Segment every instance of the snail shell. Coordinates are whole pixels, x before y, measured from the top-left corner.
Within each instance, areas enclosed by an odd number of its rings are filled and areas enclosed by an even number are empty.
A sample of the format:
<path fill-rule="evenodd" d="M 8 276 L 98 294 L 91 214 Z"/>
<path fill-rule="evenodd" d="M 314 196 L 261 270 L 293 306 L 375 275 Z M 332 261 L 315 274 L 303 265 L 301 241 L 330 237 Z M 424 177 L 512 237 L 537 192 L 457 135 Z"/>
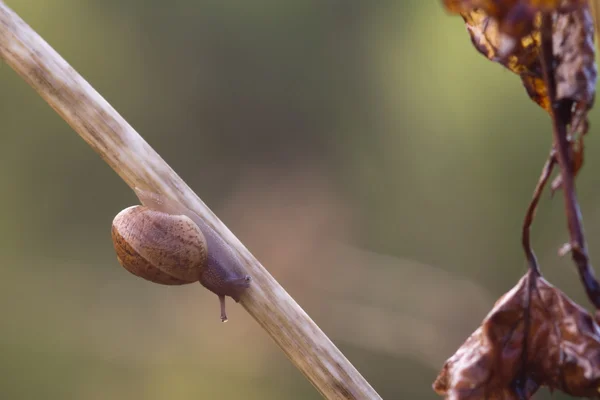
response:
<path fill-rule="evenodd" d="M 181 285 L 199 281 L 207 263 L 208 255 L 206 239 L 198 226 L 188 217 L 184 215 L 173 215 L 138 205 L 129 207 L 120 212 L 113 220 L 112 229 L 112 238 L 119 263 L 132 274 L 158 284 L 171 285 Z"/>

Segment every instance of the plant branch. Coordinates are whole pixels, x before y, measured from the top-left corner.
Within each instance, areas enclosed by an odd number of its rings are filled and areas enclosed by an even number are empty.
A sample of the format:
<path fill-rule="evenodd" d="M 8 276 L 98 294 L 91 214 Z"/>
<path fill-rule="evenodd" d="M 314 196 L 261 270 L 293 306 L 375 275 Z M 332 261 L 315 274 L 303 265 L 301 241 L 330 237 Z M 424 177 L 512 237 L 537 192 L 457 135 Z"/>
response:
<path fill-rule="evenodd" d="M 553 127 L 553 140 L 558 162 L 560 168 L 565 207 L 565 211 L 567 218 L 570 241 L 567 247 L 571 252 L 572 258 L 577 267 L 579 275 L 589 299 L 596 309 L 600 309 L 600 287 L 590 263 L 586 248 L 582 219 L 575 189 L 573 164 L 569 140 L 567 136 L 567 127 L 571 113 L 572 101 L 565 99 L 557 99 L 556 93 L 555 60 L 553 52 L 553 22 L 551 13 L 544 13 L 542 17 L 541 34 L 541 53 L 540 58 L 545 82 L 552 109 L 551 115 Z"/>
<path fill-rule="evenodd" d="M 520 398 L 526 399 L 528 376 L 529 372 L 527 368 L 528 367 L 529 341 L 529 332 L 531 328 L 531 310 L 530 306 L 534 289 L 536 285 L 537 278 L 541 276 L 541 272 L 534 252 L 531 246 L 530 237 L 530 232 L 540 198 L 556 163 L 555 149 L 552 149 L 543 168 L 534 191 L 532 199 L 527 209 L 522 228 L 522 245 L 525 252 L 528 263 L 529 270 L 527 276 L 527 287 L 523 317 L 525 333 L 521 351 L 521 369 L 513 385 Z"/>
<path fill-rule="evenodd" d="M 599 26 L 600 28 L 600 0 L 589 0 L 594 21 L 596 43 L 600 43 Z"/>
<path fill-rule="evenodd" d="M 102 157 L 132 189 L 138 187 L 172 198 L 198 214 L 210 226 L 239 254 L 253 280 L 252 285 L 242 297 L 240 303 L 270 336 L 294 364 L 326 399 L 381 399 L 377 393 L 294 300 L 169 166 L 90 84 L 86 81 L 48 44 L 19 17 L 0 0 L 0 56 Z"/>
<path fill-rule="evenodd" d="M 534 191 L 533 197 L 527 210 L 523 224 L 522 231 L 522 245 L 525 252 L 529 267 L 536 275 L 540 275 L 540 272 L 536 256 L 531 246 L 530 239 L 530 229 L 534 219 L 538 204 L 545 186 L 551 174 L 556 162 L 555 151 L 552 150 L 543 168 L 539 179 Z"/>

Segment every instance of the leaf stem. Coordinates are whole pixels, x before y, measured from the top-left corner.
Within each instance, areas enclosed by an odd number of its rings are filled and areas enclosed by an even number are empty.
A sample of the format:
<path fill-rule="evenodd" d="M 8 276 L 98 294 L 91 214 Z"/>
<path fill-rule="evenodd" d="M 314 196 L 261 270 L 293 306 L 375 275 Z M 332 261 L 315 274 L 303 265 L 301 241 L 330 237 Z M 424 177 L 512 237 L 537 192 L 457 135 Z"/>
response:
<path fill-rule="evenodd" d="M 526 256 L 528 262 L 529 270 L 527 274 L 527 283 L 526 297 L 524 300 L 524 337 L 521 352 L 521 369 L 513 383 L 514 389 L 520 399 L 526 399 L 528 376 L 528 362 L 529 346 L 528 339 L 531 326 L 531 308 L 530 310 L 531 299 L 537 278 L 541 276 L 541 272 L 534 252 L 531 246 L 530 237 L 530 231 L 535 215 L 540 198 L 556 163 L 556 151 L 552 149 L 544 166 L 533 193 L 533 197 L 528 207 L 524 220 L 522 230 L 522 243 Z"/>
<path fill-rule="evenodd" d="M 557 100 L 556 92 L 555 63 L 553 51 L 553 22 L 551 13 L 542 13 L 541 36 L 541 47 L 540 60 L 542 67 L 544 79 L 550 100 L 553 129 L 554 148 L 556 151 L 557 161 L 560 167 L 566 214 L 570 239 L 568 247 L 571 252 L 572 258 L 577 267 L 579 275 L 588 297 L 596 309 L 600 309 L 600 285 L 596 279 L 586 249 L 582 218 L 575 190 L 573 163 L 571 157 L 570 145 L 567 135 L 567 127 L 571 113 L 572 101 L 568 99 Z"/>
<path fill-rule="evenodd" d="M 530 229 L 534 219 L 538 204 L 545 186 L 548 181 L 551 174 L 556 163 L 556 159 L 555 150 L 553 149 L 548 157 L 534 191 L 533 197 L 527 210 L 523 224 L 522 233 L 522 245 L 525 252 L 529 267 L 529 269 L 537 275 L 541 275 L 536 256 L 531 246 L 530 239 Z"/>

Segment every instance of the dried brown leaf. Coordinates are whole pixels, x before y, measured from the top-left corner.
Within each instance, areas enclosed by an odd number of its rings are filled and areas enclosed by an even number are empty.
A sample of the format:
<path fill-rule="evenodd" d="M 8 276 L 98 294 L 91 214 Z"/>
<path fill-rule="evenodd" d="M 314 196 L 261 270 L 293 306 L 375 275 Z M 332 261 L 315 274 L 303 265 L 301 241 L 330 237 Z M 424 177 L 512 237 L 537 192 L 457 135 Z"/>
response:
<path fill-rule="evenodd" d="M 554 54 L 556 61 L 557 100 L 568 99 L 578 105 L 578 124 L 585 119 L 585 112 L 593 104 L 597 72 L 594 60 L 594 32 L 593 21 L 588 5 L 564 13 L 556 12 L 554 27 Z M 520 76 L 530 97 L 546 110 L 551 110 L 539 60 L 540 47 L 539 14 L 530 15 L 532 29 L 527 31 L 528 35 L 514 36 L 503 33 L 501 21 L 486 13 L 482 7 L 461 13 L 475 48 L 489 59 L 499 63 Z"/>
<path fill-rule="evenodd" d="M 512 37 L 501 33 L 498 21 L 487 14 L 481 8 L 462 15 L 474 46 L 478 51 L 489 59 L 499 63 L 520 76 L 529 96 L 543 108 L 549 111 L 550 107 L 547 91 L 543 79 L 541 66 L 539 61 L 540 45 L 540 33 L 536 31 L 529 35 L 520 38 L 518 42 Z"/>
<path fill-rule="evenodd" d="M 556 94 L 557 100 L 567 99 L 573 101 L 577 104 L 590 106 L 593 102 L 594 98 L 597 73 L 594 58 L 595 54 L 594 39 L 594 22 L 588 5 L 584 7 L 577 8 L 569 12 L 556 14 L 553 29 L 553 52 L 556 62 L 555 72 L 556 78 Z"/>
<path fill-rule="evenodd" d="M 600 380 L 600 329 L 589 313 L 573 302 L 562 292 L 534 273 L 527 273 L 513 289 L 500 298 L 480 326 L 445 364 L 433 387 L 437 393 L 453 400 L 482 399 L 528 399 L 542 386 L 560 390 L 571 395 L 585 397 L 597 397 Z"/>
<path fill-rule="evenodd" d="M 480 11 L 498 22 L 499 32 L 516 40 L 520 39 L 531 34 L 536 28 L 536 16 L 541 12 L 566 12 L 586 6 L 588 2 L 587 0 L 442 0 L 447 10 L 453 13 L 464 15 L 474 11 Z"/>
<path fill-rule="evenodd" d="M 553 12 L 553 56 L 555 61 L 556 101 L 568 102 L 571 112 L 568 119 L 573 168 L 576 175 L 583 163 L 583 145 L 581 137 L 588 131 L 587 113 L 594 103 L 597 75 L 597 68 L 595 63 L 594 24 L 588 1 L 584 0 L 444 0 L 444 4 L 449 11 L 460 14 L 464 19 L 474 47 L 487 58 L 502 65 L 520 76 L 523 84 L 530 98 L 547 111 L 551 113 L 551 105 L 539 58 L 541 50 L 540 27 L 540 12 Z M 552 189 L 557 190 L 562 184 L 559 176 L 552 184 Z"/>

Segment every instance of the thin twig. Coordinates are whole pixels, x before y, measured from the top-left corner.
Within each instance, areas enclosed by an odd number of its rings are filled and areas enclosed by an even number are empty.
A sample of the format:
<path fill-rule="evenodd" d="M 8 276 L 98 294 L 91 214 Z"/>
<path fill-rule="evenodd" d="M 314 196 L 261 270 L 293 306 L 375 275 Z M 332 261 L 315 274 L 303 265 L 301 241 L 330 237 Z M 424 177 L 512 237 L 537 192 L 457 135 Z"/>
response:
<path fill-rule="evenodd" d="M 553 51 L 553 42 L 552 13 L 544 13 L 542 17 L 541 34 L 541 53 L 540 58 L 545 82 L 552 109 L 551 115 L 553 126 L 554 147 L 556 151 L 557 160 L 560 167 L 563 192 L 570 239 L 568 246 L 589 299 L 596 308 L 600 310 L 600 287 L 588 258 L 585 241 L 583 225 L 579 206 L 575 190 L 573 163 L 571 159 L 570 144 L 567 137 L 567 127 L 570 117 L 572 102 L 567 100 L 557 101 L 556 94 L 555 66 Z"/>
<path fill-rule="evenodd" d="M 169 166 L 111 106 L 100 94 L 96 91 L 53 49 L 19 17 L 0 0 L 0 56 L 55 109 L 76 132 L 112 167 L 131 188 L 147 189 L 178 201 L 204 219 L 243 259 L 247 271 L 253 279 L 252 285 L 242 297 L 240 303 L 268 334 L 326 399 L 381 399 L 377 393 L 293 299 Z"/>
<path fill-rule="evenodd" d="M 537 260 L 536 256 L 531 246 L 530 237 L 530 232 L 540 198 L 556 163 L 555 149 L 552 149 L 543 168 L 534 191 L 532 199 L 528 207 L 524 220 L 522 228 L 522 245 L 525 252 L 528 263 L 529 270 L 527 276 L 527 289 L 524 308 L 524 333 L 521 361 L 521 369 L 514 383 L 514 387 L 520 398 L 525 399 L 527 391 L 526 385 L 528 381 L 527 377 L 529 373 L 527 370 L 528 360 L 528 342 L 529 332 L 531 325 L 531 311 L 530 307 L 531 299 L 536 283 L 537 278 L 541 276 L 541 272 Z"/>
<path fill-rule="evenodd" d="M 530 229 L 534 219 L 538 204 L 545 186 L 552 172 L 554 166 L 556 162 L 555 151 L 552 150 L 543 168 L 539 179 L 534 191 L 533 197 L 527 210 L 523 224 L 522 231 L 522 245 L 526 255 L 529 267 L 535 274 L 539 275 L 540 272 L 536 256 L 531 246 L 530 239 Z"/>
<path fill-rule="evenodd" d="M 599 31 L 600 23 L 600 0 L 589 0 L 591 7 L 592 14 L 594 21 L 595 33 L 596 45 L 598 49 L 598 43 L 600 43 L 600 36 Z"/>

